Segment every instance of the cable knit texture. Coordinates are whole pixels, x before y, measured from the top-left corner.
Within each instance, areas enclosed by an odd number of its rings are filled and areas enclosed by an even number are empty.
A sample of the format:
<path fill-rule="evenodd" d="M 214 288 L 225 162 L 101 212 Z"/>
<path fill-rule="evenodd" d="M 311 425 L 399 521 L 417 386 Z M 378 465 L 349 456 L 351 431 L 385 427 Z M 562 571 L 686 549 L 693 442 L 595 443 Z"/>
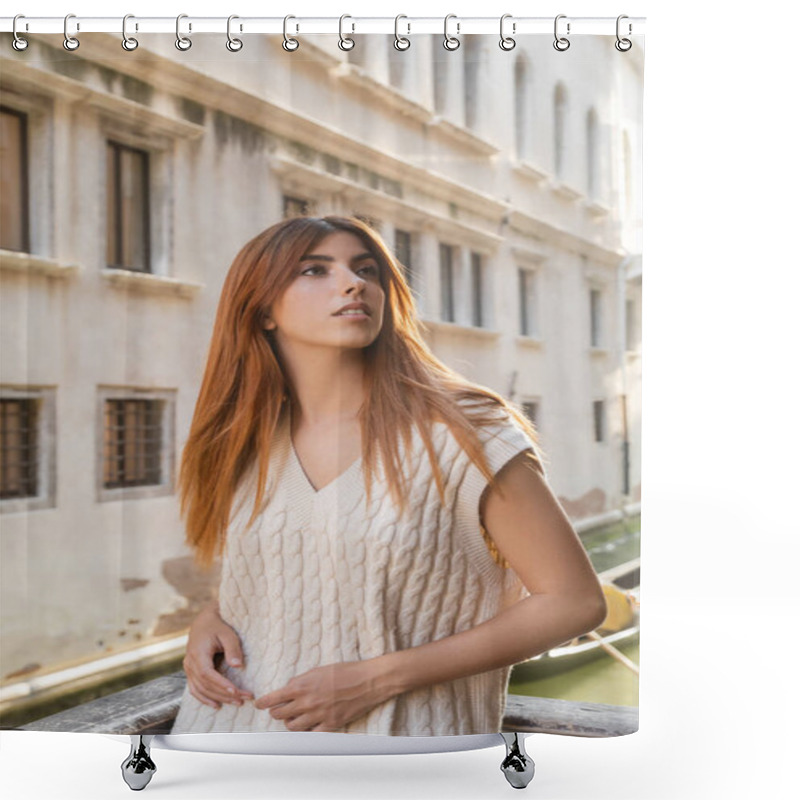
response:
<path fill-rule="evenodd" d="M 402 453 L 411 487 L 408 509 L 399 517 L 378 464 L 370 504 L 366 503 L 361 458 L 321 490 L 315 490 L 305 476 L 290 439 L 289 415 L 285 412 L 272 449 L 267 485 L 268 506 L 249 529 L 244 528 L 254 500 L 253 471 L 237 493 L 224 551 L 219 596 L 221 617 L 236 630 L 242 642 L 245 666 L 237 670 L 223 663 L 219 669 L 234 684 L 258 697 L 284 686 L 294 676 L 326 664 L 367 659 L 431 642 L 474 627 L 529 594 L 515 572 L 494 562 L 479 527 L 479 500 L 488 482 L 443 422 L 432 428 L 434 446 L 445 484 L 445 503 L 440 502 L 429 457 L 416 429 L 410 451 Z M 400 694 L 341 728 L 340 732 L 412 736 L 496 733 L 500 732 L 511 666 Z M 194 698 L 186 687 L 172 733 L 288 731 L 284 723 L 247 701 L 240 707 L 226 703 L 217 711 Z M 509 416 L 490 428 L 477 429 L 493 475 L 514 456 L 536 445 Z"/>

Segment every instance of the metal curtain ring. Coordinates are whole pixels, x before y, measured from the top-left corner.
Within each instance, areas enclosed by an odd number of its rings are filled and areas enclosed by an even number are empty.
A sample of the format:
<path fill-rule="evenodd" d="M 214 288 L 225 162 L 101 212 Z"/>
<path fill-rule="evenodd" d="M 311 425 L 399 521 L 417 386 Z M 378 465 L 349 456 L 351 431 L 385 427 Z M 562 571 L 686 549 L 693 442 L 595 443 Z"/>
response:
<path fill-rule="evenodd" d="M 297 18 L 291 15 L 284 16 L 283 33 L 284 40 L 282 44 L 283 48 L 288 52 L 293 52 L 299 48 L 299 40 L 288 36 L 287 31 L 287 23 L 289 19 L 295 19 Z"/>
<path fill-rule="evenodd" d="M 456 51 L 460 46 L 460 41 L 459 39 L 448 34 L 448 21 L 452 18 L 456 18 L 456 14 L 449 14 L 445 16 L 444 27 L 444 34 L 443 47 L 449 51 Z M 457 34 L 459 31 L 459 25 L 457 22 Z"/>
<path fill-rule="evenodd" d="M 231 52 L 237 52 L 242 49 L 244 43 L 240 39 L 232 37 L 231 32 L 231 23 L 233 19 L 239 19 L 238 15 L 232 15 L 228 17 L 227 26 L 227 35 L 226 48 Z"/>
<path fill-rule="evenodd" d="M 566 51 L 570 46 L 570 41 L 564 37 L 559 37 L 558 30 L 558 21 L 567 17 L 563 13 L 556 16 L 554 24 L 554 32 L 555 40 L 553 45 L 555 49 L 561 52 Z M 567 21 L 567 36 L 570 32 L 570 23 Z"/>
<path fill-rule="evenodd" d="M 500 20 L 500 39 L 499 46 L 502 50 L 507 51 L 513 50 L 516 44 L 515 40 L 512 37 L 504 35 L 504 23 L 507 18 L 511 18 L 512 14 L 503 14 Z M 512 23 L 512 33 L 516 33 L 515 23 Z"/>
<path fill-rule="evenodd" d="M 123 19 L 122 30 L 122 40 L 121 47 L 127 51 L 134 51 L 138 46 L 138 39 L 127 36 L 127 20 L 135 17 L 131 14 L 126 14 Z"/>
<path fill-rule="evenodd" d="M 187 18 L 189 14 L 179 14 L 176 20 L 176 40 L 175 44 L 176 48 L 182 51 L 186 51 L 191 48 L 192 42 L 189 38 L 182 35 L 180 31 L 180 22 L 182 18 Z M 191 31 L 191 22 L 188 29 Z"/>
<path fill-rule="evenodd" d="M 339 17 L 339 38 L 338 45 L 341 50 L 345 51 L 349 51 L 353 49 L 355 45 L 355 42 L 352 38 L 344 37 L 343 30 L 343 23 L 345 19 L 352 19 L 351 15 L 345 14 Z M 354 32 L 354 24 L 352 27 Z"/>
<path fill-rule="evenodd" d="M 29 46 L 29 41 L 19 36 L 17 32 L 17 19 L 25 19 L 24 15 L 19 14 L 14 16 L 12 29 L 13 31 L 13 38 L 12 45 L 15 50 L 19 51 L 23 51 Z"/>
<path fill-rule="evenodd" d="M 395 35 L 394 46 L 396 50 L 403 51 L 408 50 L 411 44 L 410 39 L 400 36 L 398 28 L 400 19 L 407 19 L 407 15 L 397 15 L 395 19 Z M 410 35 L 410 23 L 407 23 L 408 32 Z"/>
<path fill-rule="evenodd" d="M 621 52 L 626 52 L 631 49 L 632 43 L 630 39 L 620 37 L 620 23 L 622 19 L 628 19 L 627 15 L 621 15 L 617 18 L 616 25 L 616 37 L 615 48 Z M 628 35 L 631 35 L 632 31 L 632 27 L 630 23 L 628 23 Z"/>
<path fill-rule="evenodd" d="M 70 18 L 75 18 L 76 14 L 66 14 L 64 21 L 64 40 L 63 45 L 66 50 L 73 51 L 77 49 L 80 43 L 77 38 L 73 37 L 68 34 L 68 22 Z"/>

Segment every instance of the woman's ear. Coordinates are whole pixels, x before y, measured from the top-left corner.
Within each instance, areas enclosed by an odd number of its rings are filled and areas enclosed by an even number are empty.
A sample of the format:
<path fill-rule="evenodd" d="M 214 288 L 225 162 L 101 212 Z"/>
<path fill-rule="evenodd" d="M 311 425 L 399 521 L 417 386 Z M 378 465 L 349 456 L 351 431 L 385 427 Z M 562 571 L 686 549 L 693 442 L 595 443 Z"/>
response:
<path fill-rule="evenodd" d="M 265 315 L 263 325 L 264 330 L 274 330 L 276 327 L 276 323 L 271 319 L 269 315 Z"/>

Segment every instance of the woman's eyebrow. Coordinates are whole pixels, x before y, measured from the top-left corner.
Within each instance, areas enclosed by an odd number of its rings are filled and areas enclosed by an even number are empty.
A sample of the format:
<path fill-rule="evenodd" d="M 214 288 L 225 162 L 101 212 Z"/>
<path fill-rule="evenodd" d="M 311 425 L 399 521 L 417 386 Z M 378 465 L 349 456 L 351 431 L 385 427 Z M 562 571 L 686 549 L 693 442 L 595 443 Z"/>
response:
<path fill-rule="evenodd" d="M 327 261 L 331 262 L 335 260 L 334 257 L 326 255 L 312 255 L 305 255 L 300 258 L 300 262 L 312 260 Z M 352 257 L 350 264 L 355 263 L 363 260 L 374 259 L 374 257 L 371 253 L 365 252 Z"/>

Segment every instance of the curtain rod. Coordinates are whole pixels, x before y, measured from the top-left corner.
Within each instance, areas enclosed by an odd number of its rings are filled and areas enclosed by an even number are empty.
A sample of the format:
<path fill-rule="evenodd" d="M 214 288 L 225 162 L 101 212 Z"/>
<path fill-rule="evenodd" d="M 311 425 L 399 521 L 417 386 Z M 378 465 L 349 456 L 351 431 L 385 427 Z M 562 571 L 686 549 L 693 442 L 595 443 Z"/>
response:
<path fill-rule="evenodd" d="M 340 17 L 309 17 L 293 15 L 285 22 L 283 17 L 237 17 L 232 22 L 232 30 L 239 34 L 284 34 L 284 23 L 291 34 L 339 34 Z M 344 34 L 374 33 L 394 34 L 396 23 L 400 35 L 429 34 L 444 34 L 445 17 L 412 17 L 403 15 L 396 21 L 395 17 L 358 17 L 347 15 L 341 23 Z M 559 33 L 571 35 L 617 35 L 617 18 L 571 17 L 559 14 Z M 70 14 L 67 24 L 69 35 L 88 33 L 122 33 L 123 17 L 85 17 Z M 514 17 L 506 14 L 503 28 L 506 35 L 553 34 L 555 17 Z M 500 17 L 460 17 L 451 14 L 447 31 L 452 35 L 488 33 L 500 34 Z M 205 33 L 227 34 L 229 17 L 200 17 L 181 14 L 180 27 L 182 35 Z M 128 35 L 135 33 L 176 33 L 177 17 L 142 17 L 130 16 L 126 26 Z M 65 33 L 65 17 L 38 17 L 19 15 L 16 28 L 17 33 Z M 624 17 L 621 21 L 621 35 L 627 36 L 644 34 L 645 17 Z M 0 32 L 13 32 L 14 17 L 0 17 Z"/>

